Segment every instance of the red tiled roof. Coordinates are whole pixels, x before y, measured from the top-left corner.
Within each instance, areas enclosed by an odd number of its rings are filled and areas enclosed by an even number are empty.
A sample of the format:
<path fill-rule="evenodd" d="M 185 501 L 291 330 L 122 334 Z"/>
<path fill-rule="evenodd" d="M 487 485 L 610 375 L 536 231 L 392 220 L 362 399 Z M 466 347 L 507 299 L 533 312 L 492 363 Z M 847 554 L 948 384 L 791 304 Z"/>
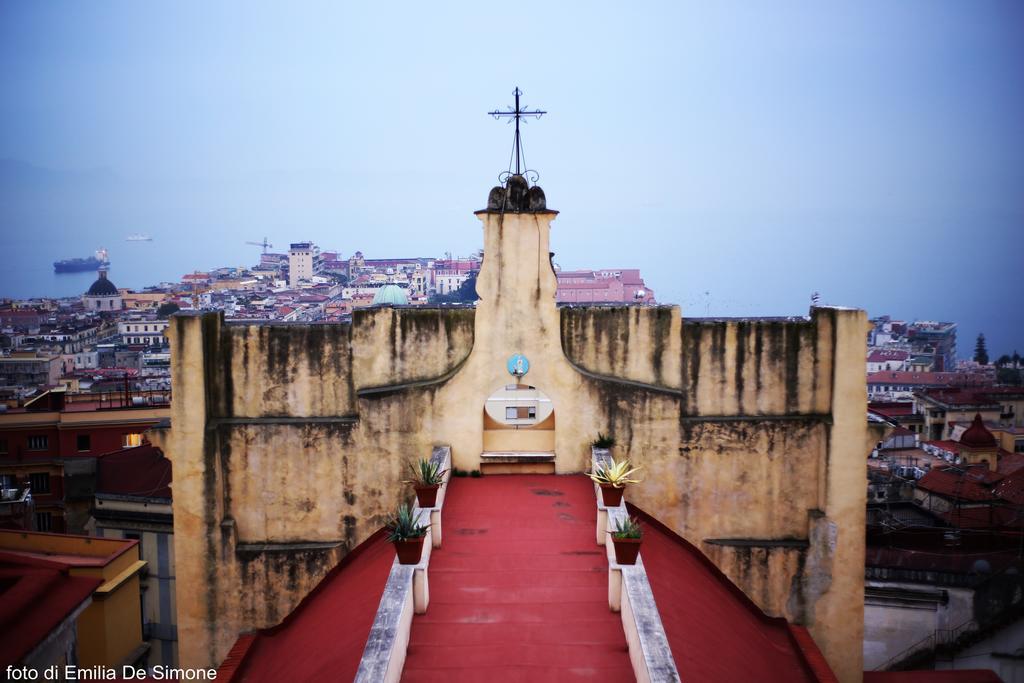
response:
<path fill-rule="evenodd" d="M 961 669 L 949 671 L 864 671 L 864 683 L 1002 683 L 1002 679 L 997 676 L 991 669 Z"/>
<path fill-rule="evenodd" d="M 865 563 L 869 567 L 878 567 L 916 571 L 932 571 L 967 574 L 975 570 L 978 560 L 986 560 L 993 572 L 1000 572 L 1017 561 L 1017 550 L 1007 550 L 978 553 L 952 552 L 950 548 L 942 548 L 942 552 L 867 545 Z"/>
<path fill-rule="evenodd" d="M 482 680 L 521 673 L 523 681 L 562 681 L 569 671 L 584 667 L 595 681 L 633 679 L 620 620 L 607 606 L 607 569 L 604 550 L 593 542 L 596 513 L 592 483 L 584 476 L 513 475 L 452 480 L 445 500 L 445 545 L 431 555 L 431 605 L 426 615 L 414 617 L 403 680 Z M 833 681 L 837 680 L 806 630 L 767 616 L 715 567 L 699 550 L 637 509 L 644 522 L 643 560 L 678 669 L 694 680 Z M 351 552 L 278 627 L 240 637 L 220 669 L 227 681 L 317 680 L 350 680 L 355 674 L 394 555 L 391 545 L 378 535 Z"/>
<path fill-rule="evenodd" d="M 70 575 L 66 565 L 56 562 L 0 552 L 0 585 L 5 585 L 0 602 L 0 633 L 4 634 L 0 641 L 0 670 L 6 670 L 7 666 L 18 663 L 38 645 L 83 603 L 103 581 L 98 578 Z"/>
<path fill-rule="evenodd" d="M 991 670 L 928 670 L 906 671 L 890 671 L 886 672 L 866 671 L 863 679 L 864 683 L 1003 683 L 1001 678 Z"/>
<path fill-rule="evenodd" d="M 867 384 L 897 384 L 924 387 L 930 386 L 939 387 L 961 384 L 968 380 L 964 374 L 951 372 L 927 372 L 893 371 L 886 370 L 868 374 Z"/>
<path fill-rule="evenodd" d="M 914 405 L 912 401 L 906 402 L 871 402 L 868 406 L 869 410 L 878 414 L 889 417 L 909 416 L 914 414 Z"/>
<path fill-rule="evenodd" d="M 1001 399 L 1010 396 L 1024 396 L 1024 389 L 1016 387 L 1002 387 L 984 386 L 973 388 L 953 388 L 929 389 L 922 392 L 922 396 L 940 403 L 951 406 L 989 406 L 998 405 Z M 957 374 L 955 373 L 943 373 L 947 374 Z"/>
<path fill-rule="evenodd" d="M 350 552 L 278 626 L 240 636 L 219 670 L 217 680 L 255 682 L 334 680 L 352 680 L 355 676 L 396 552 L 379 531 Z"/>
<path fill-rule="evenodd" d="M 1024 511 L 1018 506 L 985 505 L 972 507 L 960 507 L 939 515 L 945 522 L 956 528 L 969 529 L 993 529 L 1010 528 L 1019 529 L 1024 527 Z"/>
<path fill-rule="evenodd" d="M 1024 453 L 1016 453 L 1000 449 L 998 456 L 998 465 L 997 469 L 1000 474 L 1009 474 L 1015 472 L 1020 469 L 1024 468 Z"/>
<path fill-rule="evenodd" d="M 934 468 L 917 481 L 917 487 L 934 494 L 949 498 L 967 501 L 980 502 L 993 500 L 995 496 L 982 484 L 987 477 L 977 467 L 978 471 L 959 472 L 948 469 L 938 469 Z"/>
<path fill-rule="evenodd" d="M 149 444 L 116 451 L 99 457 L 97 461 L 97 474 L 96 493 L 101 493 L 158 498 L 171 498 L 172 468 L 171 463 L 159 449 Z"/>
<path fill-rule="evenodd" d="M 1019 469 L 1004 477 L 993 489 L 993 493 L 998 497 L 1004 500 L 1017 505 L 1024 505 L 1024 470 Z"/>
<path fill-rule="evenodd" d="M 641 518 L 645 531 L 641 554 L 678 670 L 692 680 L 711 681 L 831 681 L 837 680 L 810 637 L 804 638 L 794 633 L 785 619 L 768 617 L 697 548 L 640 510 L 630 506 L 632 512 Z"/>
<path fill-rule="evenodd" d="M 959 440 L 962 445 L 973 448 L 993 448 L 997 446 L 997 442 L 994 436 L 985 426 L 982 420 L 980 413 L 976 413 L 971 425 L 962 433 Z"/>
<path fill-rule="evenodd" d="M 910 356 L 909 352 L 897 350 L 885 350 L 878 349 L 871 351 L 867 358 L 867 362 L 882 362 L 890 360 L 907 360 Z"/>

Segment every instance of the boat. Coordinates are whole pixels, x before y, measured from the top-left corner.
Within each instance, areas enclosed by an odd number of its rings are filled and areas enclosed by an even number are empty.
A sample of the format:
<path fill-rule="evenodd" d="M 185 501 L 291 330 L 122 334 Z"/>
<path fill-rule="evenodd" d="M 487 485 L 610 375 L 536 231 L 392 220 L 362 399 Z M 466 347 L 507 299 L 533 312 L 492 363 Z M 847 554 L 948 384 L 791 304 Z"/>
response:
<path fill-rule="evenodd" d="M 145 242 L 152 241 L 152 237 L 147 234 L 143 233 L 134 233 L 126 236 L 126 241 L 135 242 Z"/>
<path fill-rule="evenodd" d="M 63 273 L 93 271 L 103 268 L 107 268 L 110 264 L 107 251 L 101 247 L 93 256 L 86 258 L 74 258 L 55 261 L 53 265 L 55 273 Z"/>

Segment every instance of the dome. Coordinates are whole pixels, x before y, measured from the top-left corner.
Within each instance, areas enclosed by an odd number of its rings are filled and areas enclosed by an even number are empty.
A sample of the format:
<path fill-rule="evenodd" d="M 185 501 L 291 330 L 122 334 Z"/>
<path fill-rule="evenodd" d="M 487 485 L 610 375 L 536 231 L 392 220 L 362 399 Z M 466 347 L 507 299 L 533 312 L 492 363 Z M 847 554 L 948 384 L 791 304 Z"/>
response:
<path fill-rule="evenodd" d="M 373 299 L 373 305 L 404 305 L 408 304 L 408 298 L 405 291 L 397 285 L 393 284 L 387 284 L 379 289 L 376 293 Z"/>
<path fill-rule="evenodd" d="M 995 448 L 997 445 L 996 437 L 984 426 L 980 413 L 977 413 L 971 425 L 960 437 L 960 444 L 972 448 Z"/>
<path fill-rule="evenodd" d="M 117 288 L 111 281 L 107 279 L 106 271 L 100 270 L 98 278 L 90 287 L 86 294 L 88 296 L 117 296 L 119 293 Z"/>

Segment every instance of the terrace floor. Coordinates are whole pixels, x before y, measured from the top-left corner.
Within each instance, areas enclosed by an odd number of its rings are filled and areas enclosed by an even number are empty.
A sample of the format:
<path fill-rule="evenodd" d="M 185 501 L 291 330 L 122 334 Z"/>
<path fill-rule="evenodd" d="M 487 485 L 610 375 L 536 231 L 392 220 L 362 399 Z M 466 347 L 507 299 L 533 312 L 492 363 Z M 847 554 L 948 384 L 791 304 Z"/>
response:
<path fill-rule="evenodd" d="M 432 553 L 429 567 L 430 605 L 426 614 L 415 616 L 402 680 L 412 683 L 455 680 L 500 683 L 508 681 L 634 681 L 620 616 L 608 608 L 608 568 L 604 549 L 594 542 L 596 511 L 593 486 L 586 476 L 512 475 L 451 479 L 445 499 L 443 547 Z"/>

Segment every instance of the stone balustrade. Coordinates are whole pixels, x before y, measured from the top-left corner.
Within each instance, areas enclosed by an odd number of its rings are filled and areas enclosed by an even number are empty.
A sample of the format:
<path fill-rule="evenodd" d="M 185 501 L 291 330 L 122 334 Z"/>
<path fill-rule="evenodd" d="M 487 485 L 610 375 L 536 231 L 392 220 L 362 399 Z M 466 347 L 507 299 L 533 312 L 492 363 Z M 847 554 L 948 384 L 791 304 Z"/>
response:
<path fill-rule="evenodd" d="M 442 542 L 442 510 L 451 468 L 451 449 L 447 446 L 433 448 L 431 460 L 439 463 L 441 469 L 446 471 L 433 508 L 420 508 L 417 502 L 414 508 L 419 523 L 430 523 L 430 543 L 424 543 L 420 562 L 415 565 L 403 565 L 395 558 L 366 644 L 355 680 L 358 683 L 398 683 L 403 670 L 410 636 L 413 614 L 425 614 L 429 603 L 428 567 L 432 548 L 440 547 Z"/>
<path fill-rule="evenodd" d="M 619 565 L 616 560 L 610 531 L 629 516 L 624 499 L 617 507 L 604 506 L 600 486 L 594 484 L 597 507 L 596 542 L 605 546 L 609 565 L 609 609 L 620 613 L 635 676 L 639 683 L 680 681 L 680 679 L 641 557 L 637 557 L 636 565 Z M 612 457 L 607 449 L 592 448 L 592 468 L 609 463 Z"/>

